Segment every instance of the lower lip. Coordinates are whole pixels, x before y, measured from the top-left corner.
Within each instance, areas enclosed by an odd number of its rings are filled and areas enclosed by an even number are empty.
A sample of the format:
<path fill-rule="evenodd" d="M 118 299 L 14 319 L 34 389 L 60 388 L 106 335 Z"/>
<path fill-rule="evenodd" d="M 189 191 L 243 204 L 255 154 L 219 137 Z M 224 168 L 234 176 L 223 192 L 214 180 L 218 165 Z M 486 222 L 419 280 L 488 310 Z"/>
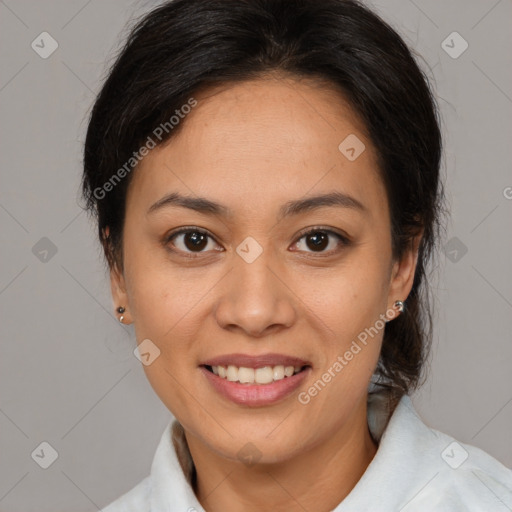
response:
<path fill-rule="evenodd" d="M 226 398 L 239 405 L 244 405 L 252 407 L 265 406 L 273 404 L 285 398 L 295 391 L 303 382 L 310 370 L 309 367 L 294 375 L 268 384 L 245 384 L 229 381 L 216 375 L 204 367 L 200 367 L 200 369 L 217 392 Z"/>

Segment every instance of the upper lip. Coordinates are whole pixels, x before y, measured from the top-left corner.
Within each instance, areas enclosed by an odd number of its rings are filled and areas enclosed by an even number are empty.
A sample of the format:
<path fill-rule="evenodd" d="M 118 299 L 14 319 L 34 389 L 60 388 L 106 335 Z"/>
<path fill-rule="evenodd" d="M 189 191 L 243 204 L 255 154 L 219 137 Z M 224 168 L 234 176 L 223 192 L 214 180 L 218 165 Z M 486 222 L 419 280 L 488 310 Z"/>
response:
<path fill-rule="evenodd" d="M 266 366 L 276 366 L 280 365 L 287 366 L 310 366 L 311 364 L 307 361 L 301 358 L 284 354 L 270 353 L 258 355 L 251 355 L 236 353 L 234 354 L 227 354 L 214 357 L 202 363 L 203 366 L 226 366 L 233 365 L 238 367 L 259 368 Z"/>

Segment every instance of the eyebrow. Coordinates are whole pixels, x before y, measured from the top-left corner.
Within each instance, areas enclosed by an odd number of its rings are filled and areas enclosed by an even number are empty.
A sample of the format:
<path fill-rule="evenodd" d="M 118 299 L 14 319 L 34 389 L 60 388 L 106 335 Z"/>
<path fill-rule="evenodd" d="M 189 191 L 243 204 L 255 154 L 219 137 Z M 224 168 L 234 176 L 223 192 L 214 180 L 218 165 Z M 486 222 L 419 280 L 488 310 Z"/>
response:
<path fill-rule="evenodd" d="M 318 195 L 290 201 L 282 205 L 278 214 L 278 220 L 291 216 L 318 209 L 324 207 L 338 207 L 351 209 L 366 213 L 367 209 L 360 201 L 346 194 L 339 192 L 333 192 L 325 194 Z M 165 207 L 181 207 L 193 210 L 203 214 L 224 217 L 231 217 L 233 214 L 232 210 L 223 205 L 203 197 L 185 196 L 177 192 L 173 192 L 163 197 L 156 202 L 148 209 L 147 214 L 151 214 Z"/>

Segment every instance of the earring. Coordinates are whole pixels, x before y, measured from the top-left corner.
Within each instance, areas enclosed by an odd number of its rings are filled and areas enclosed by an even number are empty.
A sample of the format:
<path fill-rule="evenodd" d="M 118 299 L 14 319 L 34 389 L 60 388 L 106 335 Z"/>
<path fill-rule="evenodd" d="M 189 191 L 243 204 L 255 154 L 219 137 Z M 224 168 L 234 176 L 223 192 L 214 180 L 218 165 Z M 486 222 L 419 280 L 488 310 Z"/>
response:
<path fill-rule="evenodd" d="M 394 302 L 393 308 L 399 312 L 400 313 L 404 312 L 405 306 L 405 305 L 403 301 L 398 300 Z M 396 317 L 396 313 L 393 312 L 393 314 L 392 318 L 387 318 L 385 319 L 385 323 L 387 323 L 392 320 Z M 387 315 L 391 310 L 388 310 L 386 313 L 386 317 Z"/>
<path fill-rule="evenodd" d="M 117 312 L 121 314 L 119 321 L 121 323 L 123 323 L 124 319 L 124 316 L 122 314 L 123 313 L 125 312 L 125 308 L 121 306 L 120 305 L 117 309 Z"/>
<path fill-rule="evenodd" d="M 401 314 L 404 310 L 405 306 L 403 301 L 397 300 L 396 302 L 395 300 L 394 306 Z"/>

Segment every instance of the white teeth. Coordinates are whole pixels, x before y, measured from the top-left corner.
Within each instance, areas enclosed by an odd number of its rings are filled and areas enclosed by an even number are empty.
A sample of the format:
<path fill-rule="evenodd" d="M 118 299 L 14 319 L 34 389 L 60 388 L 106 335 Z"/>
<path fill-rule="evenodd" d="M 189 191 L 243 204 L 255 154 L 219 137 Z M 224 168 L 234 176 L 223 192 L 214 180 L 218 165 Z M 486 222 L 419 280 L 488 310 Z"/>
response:
<path fill-rule="evenodd" d="M 255 370 L 251 368 L 248 368 L 242 367 L 238 369 L 238 379 L 240 383 L 253 383 L 255 379 Z"/>
<path fill-rule="evenodd" d="M 213 373 L 232 382 L 237 382 L 249 384 L 268 384 L 272 382 L 281 380 L 287 377 L 290 377 L 296 373 L 301 372 L 302 366 L 290 366 L 278 365 L 273 367 L 267 366 L 255 369 L 244 367 L 237 367 L 233 365 L 226 366 L 212 366 L 211 368 Z"/>
<path fill-rule="evenodd" d="M 255 382 L 258 384 L 267 384 L 273 382 L 273 368 L 268 366 L 267 367 L 259 368 L 255 370 Z"/>
<path fill-rule="evenodd" d="M 273 368 L 273 379 L 275 380 L 279 380 L 283 379 L 285 375 L 284 370 L 284 366 L 282 365 L 278 365 Z"/>
<path fill-rule="evenodd" d="M 238 368 L 232 365 L 229 365 L 227 368 L 227 374 L 226 376 L 228 381 L 238 381 Z"/>

